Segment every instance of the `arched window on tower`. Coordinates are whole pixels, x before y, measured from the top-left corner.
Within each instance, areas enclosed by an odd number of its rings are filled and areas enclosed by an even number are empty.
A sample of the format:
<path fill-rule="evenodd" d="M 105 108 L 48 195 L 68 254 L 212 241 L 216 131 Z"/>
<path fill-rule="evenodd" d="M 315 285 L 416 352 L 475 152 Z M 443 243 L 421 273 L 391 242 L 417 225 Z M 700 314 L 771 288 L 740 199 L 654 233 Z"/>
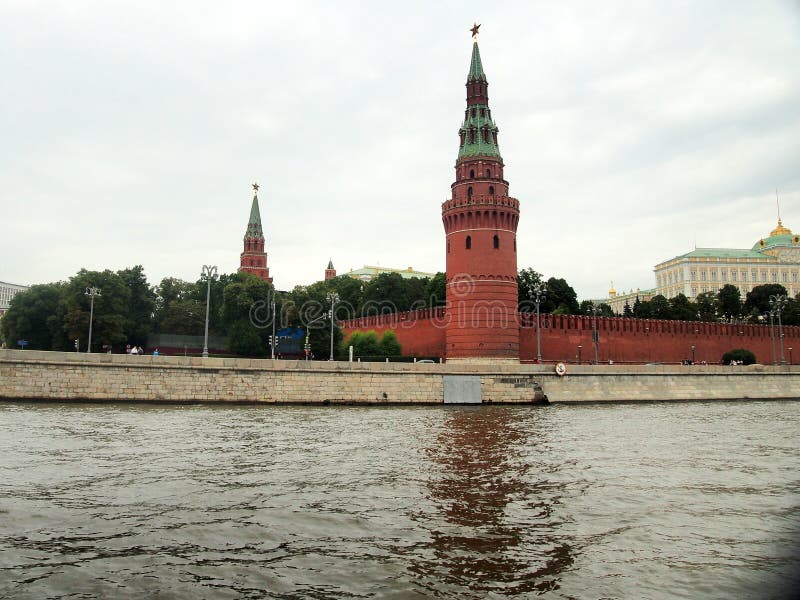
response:
<path fill-rule="evenodd" d="M 471 249 L 471 236 L 468 235 L 466 238 L 466 242 L 465 246 L 467 250 Z"/>
<path fill-rule="evenodd" d="M 487 178 L 491 178 L 491 171 L 492 170 L 488 169 L 486 171 L 486 176 Z"/>
<path fill-rule="evenodd" d="M 493 248 L 495 249 L 499 249 L 499 237 L 498 235 L 494 235 L 493 240 Z"/>
<path fill-rule="evenodd" d="M 447 243 L 447 252 L 449 255 L 450 251 L 450 240 L 448 240 Z"/>
<path fill-rule="evenodd" d="M 495 191 L 494 190 L 494 186 L 489 186 L 489 193 L 490 195 L 494 195 Z"/>
<path fill-rule="evenodd" d="M 475 173 L 474 169 L 471 169 L 470 172 L 470 178 L 473 179 L 474 179 L 475 175 Z"/>
<path fill-rule="evenodd" d="M 473 190 L 472 186 L 469 186 L 467 191 L 467 195 L 468 199 L 471 199 L 473 194 Z"/>

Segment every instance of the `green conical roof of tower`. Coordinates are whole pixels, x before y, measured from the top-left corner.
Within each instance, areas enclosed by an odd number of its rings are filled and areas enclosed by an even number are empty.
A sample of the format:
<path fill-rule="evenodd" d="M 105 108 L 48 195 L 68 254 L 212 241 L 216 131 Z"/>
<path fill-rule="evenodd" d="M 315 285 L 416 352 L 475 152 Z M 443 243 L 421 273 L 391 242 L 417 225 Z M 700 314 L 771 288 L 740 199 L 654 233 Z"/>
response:
<path fill-rule="evenodd" d="M 467 81 L 480 80 L 486 81 L 486 77 L 483 69 L 477 40 L 473 44 L 472 54 L 470 68 Z"/>
<path fill-rule="evenodd" d="M 257 194 L 254 194 L 252 205 L 245 238 L 246 239 L 250 238 L 263 239 L 263 233 L 261 221 Z"/>

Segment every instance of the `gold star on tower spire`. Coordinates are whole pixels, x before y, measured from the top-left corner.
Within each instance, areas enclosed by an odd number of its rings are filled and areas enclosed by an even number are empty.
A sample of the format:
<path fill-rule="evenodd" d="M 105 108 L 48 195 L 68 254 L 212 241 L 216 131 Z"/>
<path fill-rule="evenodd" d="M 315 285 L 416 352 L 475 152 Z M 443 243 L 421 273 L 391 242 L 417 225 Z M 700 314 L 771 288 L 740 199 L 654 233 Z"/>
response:
<path fill-rule="evenodd" d="M 255 181 L 252 185 L 252 187 L 255 195 L 256 193 L 257 195 L 259 188 L 259 184 L 256 182 Z"/>

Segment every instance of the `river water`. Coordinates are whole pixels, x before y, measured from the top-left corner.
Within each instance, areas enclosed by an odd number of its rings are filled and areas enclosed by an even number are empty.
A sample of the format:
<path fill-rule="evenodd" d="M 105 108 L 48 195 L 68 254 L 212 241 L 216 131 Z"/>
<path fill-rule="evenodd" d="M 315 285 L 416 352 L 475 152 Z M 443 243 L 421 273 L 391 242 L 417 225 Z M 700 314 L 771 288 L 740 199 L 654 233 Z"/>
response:
<path fill-rule="evenodd" d="M 797 549 L 800 514 L 800 402 L 742 402 L 569 405 L 542 407 L 320 407 L 108 405 L 0 403 L 0 598 L 498 598 L 789 598 L 800 585 Z"/>

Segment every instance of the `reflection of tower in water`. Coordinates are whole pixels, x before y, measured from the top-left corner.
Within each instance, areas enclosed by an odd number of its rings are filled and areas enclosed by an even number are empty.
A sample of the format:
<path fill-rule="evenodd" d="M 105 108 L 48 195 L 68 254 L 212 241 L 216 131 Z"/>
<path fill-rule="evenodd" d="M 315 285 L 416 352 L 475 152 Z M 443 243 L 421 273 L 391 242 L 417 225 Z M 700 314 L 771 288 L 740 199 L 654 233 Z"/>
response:
<path fill-rule="evenodd" d="M 477 409 L 453 409 L 433 447 L 425 449 L 433 468 L 428 486 L 435 511 L 416 515 L 429 531 L 432 540 L 424 559 L 414 562 L 411 570 L 433 589 L 441 589 L 441 583 L 472 589 L 478 594 L 490 592 L 513 594 L 558 589 L 559 574 L 573 563 L 573 548 L 558 534 L 561 524 L 553 514 L 553 505 L 559 502 L 563 484 L 546 481 L 546 473 L 538 472 L 526 449 L 543 443 L 540 435 L 533 436 L 518 425 L 519 413 L 506 407 L 485 407 Z"/>

